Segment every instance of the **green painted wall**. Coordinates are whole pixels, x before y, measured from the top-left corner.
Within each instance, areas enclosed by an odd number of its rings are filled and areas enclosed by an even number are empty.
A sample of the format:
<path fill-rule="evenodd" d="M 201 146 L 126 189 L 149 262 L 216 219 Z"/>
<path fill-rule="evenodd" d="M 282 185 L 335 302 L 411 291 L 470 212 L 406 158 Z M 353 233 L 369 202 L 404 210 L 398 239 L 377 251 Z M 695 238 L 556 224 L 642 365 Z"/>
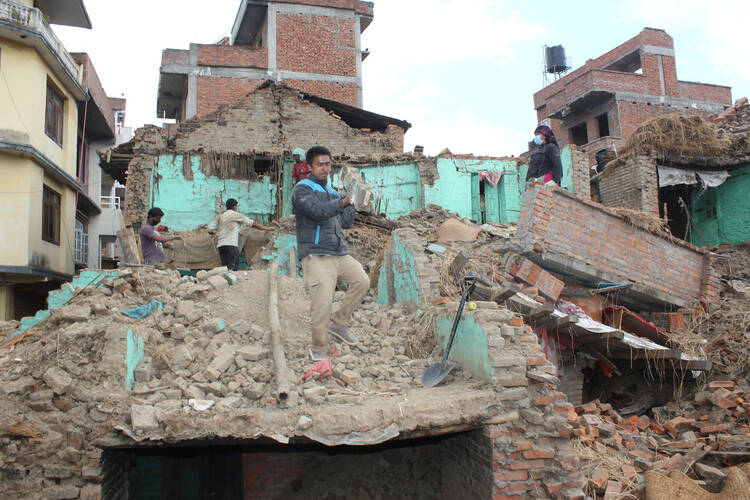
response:
<path fill-rule="evenodd" d="M 458 362 L 463 369 L 468 371 L 478 378 L 494 385 L 496 381 L 490 359 L 486 336 L 481 326 L 474 321 L 473 313 L 465 311 L 458 324 L 453 344 L 448 359 Z M 455 316 L 439 315 L 435 320 L 435 329 L 437 340 L 445 349 L 447 345 Z"/>
<path fill-rule="evenodd" d="M 213 176 L 207 177 L 200 169 L 200 156 L 189 156 L 190 166 L 184 166 L 192 172 L 192 180 L 185 179 L 183 172 L 183 155 L 162 155 L 158 159 L 156 168 L 153 173 L 153 186 L 152 193 L 153 205 L 161 208 L 165 213 L 162 223 L 174 231 L 189 230 L 199 225 L 211 222 L 215 216 L 217 206 L 222 206 L 228 197 L 238 199 L 240 212 L 262 223 L 267 223 L 270 217 L 276 213 L 276 198 L 277 186 L 264 177 L 258 182 L 230 179 L 222 179 Z"/>
<path fill-rule="evenodd" d="M 726 242 L 737 244 L 750 240 L 750 179 L 750 165 L 732 171 L 729 178 L 720 186 L 703 190 L 693 190 L 691 197 L 691 213 L 692 217 L 691 238 L 692 243 L 698 246 L 715 245 Z"/>
<path fill-rule="evenodd" d="M 141 336 L 128 328 L 127 335 L 126 370 L 126 388 L 128 391 L 132 390 L 134 382 L 134 371 L 144 356 L 144 341 Z"/>
<path fill-rule="evenodd" d="M 561 180 L 561 187 L 566 189 L 570 192 L 574 194 L 575 190 L 573 179 L 571 150 L 570 147 L 566 145 L 561 151 L 561 159 L 563 170 L 563 176 Z"/>
<path fill-rule="evenodd" d="M 501 172 L 503 176 L 497 186 L 491 186 L 489 182 L 484 181 L 484 210 L 487 221 L 498 222 L 513 222 L 518 220 L 523 186 L 527 167 L 512 160 L 486 159 L 462 159 L 445 157 L 436 159 L 439 177 L 432 186 L 424 185 L 424 205 L 433 204 L 458 213 L 462 217 L 467 217 L 478 221 L 481 210 L 479 177 L 478 173 L 481 169 L 490 172 Z"/>
<path fill-rule="evenodd" d="M 380 272 L 378 280 L 378 297 L 377 302 L 381 304 L 398 303 L 412 303 L 419 306 L 421 302 L 419 293 L 420 287 L 413 255 L 399 236 L 394 234 L 392 248 L 387 251 Z"/>
<path fill-rule="evenodd" d="M 363 180 L 368 183 L 374 196 L 374 206 L 377 213 L 384 213 L 388 219 L 394 219 L 410 213 L 423 207 L 422 200 L 422 186 L 418 167 L 413 163 L 382 166 L 363 166 L 358 169 Z M 333 186 L 339 186 L 340 173 L 336 173 L 333 178 Z"/>

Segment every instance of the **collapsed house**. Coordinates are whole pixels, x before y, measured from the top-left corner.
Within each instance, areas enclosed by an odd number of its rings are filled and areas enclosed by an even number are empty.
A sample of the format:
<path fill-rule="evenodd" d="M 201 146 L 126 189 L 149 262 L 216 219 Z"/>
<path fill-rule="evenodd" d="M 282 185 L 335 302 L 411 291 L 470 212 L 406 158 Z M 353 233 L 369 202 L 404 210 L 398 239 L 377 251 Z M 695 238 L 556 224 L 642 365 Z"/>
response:
<path fill-rule="evenodd" d="M 598 200 L 606 206 L 632 209 L 657 215 L 667 222 L 671 234 L 701 246 L 716 245 L 726 242 L 737 244 L 750 240 L 750 227 L 747 223 L 750 211 L 746 194 L 750 169 L 750 103 L 744 98 L 737 101 L 734 107 L 705 119 L 699 116 L 682 117 L 671 115 L 646 122 L 636 130 L 619 152 L 619 157 L 592 179 Z"/>
<path fill-rule="evenodd" d="M 86 271 L 50 298 L 51 311 L 34 325 L 5 323 L 0 365 L 7 404 L 0 413 L 3 494 L 23 498 L 110 498 L 127 491 L 130 496 L 248 498 L 316 497 L 321 495 L 435 498 L 489 498 L 493 495 L 583 498 L 583 491 L 637 493 L 653 471 L 685 470 L 681 442 L 700 444 L 701 458 L 732 462 L 742 441 L 724 441 L 729 432 L 745 437 L 750 429 L 724 419 L 748 408 L 741 398 L 750 388 L 720 386 L 718 403 L 730 408 L 679 422 L 665 409 L 651 420 L 641 413 L 670 399 L 653 399 L 647 408 L 621 383 L 603 387 L 599 361 L 617 374 L 611 379 L 636 382 L 658 393 L 660 380 L 710 369 L 710 363 L 663 338 L 659 329 L 643 327 L 634 334 L 626 322 L 598 321 L 577 305 L 576 291 L 597 289 L 573 283 L 568 276 L 544 270 L 529 259 L 545 263 L 565 243 L 572 261 L 576 245 L 589 245 L 583 237 L 562 239 L 565 231 L 553 214 L 578 209 L 577 220 L 612 217 L 610 230 L 626 233 L 617 244 L 625 246 L 649 236 L 617 213 L 550 187 L 534 186 L 526 195 L 519 225 L 472 225 L 434 207 L 377 227 L 361 219 L 348 233 L 354 255 L 370 270 L 374 294 L 353 317 L 361 347 L 337 345 L 330 355 L 331 367 L 304 379 L 313 364 L 305 357 L 309 326 L 306 291 L 294 272 L 283 276 L 261 271 L 285 252 L 269 244 L 251 270 L 224 277 L 220 268 L 191 279 L 172 272 L 135 267 L 109 271 Z M 421 388 L 420 380 L 427 367 L 440 360 L 448 340 L 464 275 L 478 275 L 491 286 L 479 289 L 463 312 L 449 359 L 458 365 L 439 387 Z M 688 259 L 710 259 L 693 247 L 661 237 L 642 259 L 648 269 L 657 261 L 664 277 L 674 268 L 700 268 Z M 586 453 L 602 444 L 624 459 L 605 466 L 609 481 Z M 281 370 L 271 345 L 275 323 L 282 333 L 286 370 Z M 657 287 L 644 275 L 633 284 L 635 305 L 647 287 Z M 664 301 L 675 300 L 680 284 L 665 281 Z M 715 284 L 716 274 L 704 265 L 699 282 Z M 275 241 L 283 240 L 292 226 L 284 218 Z M 706 300 L 707 286 L 692 289 L 694 301 Z M 723 444 L 714 452 L 702 446 L 709 438 Z M 702 403 L 716 409 L 713 393 L 704 393 Z M 673 261 L 663 261 L 663 253 L 686 251 Z M 606 276 L 599 279 L 625 281 L 624 276 Z"/>

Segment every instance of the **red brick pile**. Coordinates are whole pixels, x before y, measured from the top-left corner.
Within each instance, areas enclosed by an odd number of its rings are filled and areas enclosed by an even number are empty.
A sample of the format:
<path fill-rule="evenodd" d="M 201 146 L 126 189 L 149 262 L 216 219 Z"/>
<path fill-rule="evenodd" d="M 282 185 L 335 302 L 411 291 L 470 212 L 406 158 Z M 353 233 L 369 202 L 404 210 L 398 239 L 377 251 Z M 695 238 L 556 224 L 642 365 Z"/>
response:
<path fill-rule="evenodd" d="M 710 491 L 720 491 L 727 474 L 722 467 L 750 460 L 750 427 L 748 417 L 750 410 L 750 388 L 747 384 L 737 385 L 732 381 L 714 381 L 708 385 L 707 390 L 696 392 L 689 401 L 653 408 L 649 415 L 622 417 L 611 406 L 597 400 L 570 408 L 567 421 L 573 426 L 572 435 L 578 438 L 578 456 L 583 460 L 587 483 L 587 493 L 593 497 L 614 498 L 623 493 L 642 495 L 645 471 L 654 470 L 666 473 L 673 470 L 685 472 Z"/>

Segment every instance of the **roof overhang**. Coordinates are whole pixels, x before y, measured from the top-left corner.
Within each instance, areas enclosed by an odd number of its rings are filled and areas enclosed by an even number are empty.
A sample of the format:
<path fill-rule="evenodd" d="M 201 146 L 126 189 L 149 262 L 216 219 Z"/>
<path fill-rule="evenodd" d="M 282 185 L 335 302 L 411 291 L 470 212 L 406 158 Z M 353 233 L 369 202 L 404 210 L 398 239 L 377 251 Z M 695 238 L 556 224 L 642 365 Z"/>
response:
<path fill-rule="evenodd" d="M 35 6 L 41 10 L 49 19 L 50 24 L 64 25 L 91 29 L 92 27 L 90 19 L 82 0 L 35 0 Z"/>
<path fill-rule="evenodd" d="M 88 141 L 94 141 L 111 140 L 115 138 L 115 131 L 111 129 L 106 118 L 97 104 L 94 98 L 90 96 L 88 101 L 78 102 L 79 124 L 83 121 L 85 115 L 85 128 L 84 132 Z"/>
<path fill-rule="evenodd" d="M 592 89 L 568 102 L 563 108 L 559 109 L 553 113 L 548 115 L 548 118 L 563 119 L 569 115 L 590 108 L 600 105 L 615 97 L 615 92 L 607 90 L 596 89 Z"/>
<path fill-rule="evenodd" d="M 409 122 L 363 110 L 363 109 L 302 92 L 303 97 L 329 111 L 332 111 L 346 123 L 351 127 L 361 129 L 367 128 L 374 131 L 384 132 L 389 124 L 400 126 L 405 132 L 412 126 Z"/>

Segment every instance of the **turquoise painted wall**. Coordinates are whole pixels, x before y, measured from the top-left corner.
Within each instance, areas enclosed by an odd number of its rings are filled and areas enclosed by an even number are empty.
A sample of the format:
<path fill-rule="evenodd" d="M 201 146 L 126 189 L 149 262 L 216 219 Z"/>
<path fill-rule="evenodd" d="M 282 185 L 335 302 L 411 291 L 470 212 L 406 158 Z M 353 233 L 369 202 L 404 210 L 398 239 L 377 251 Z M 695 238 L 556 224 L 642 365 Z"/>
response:
<path fill-rule="evenodd" d="M 393 234 L 393 246 L 387 252 L 380 270 L 378 281 L 378 297 L 377 302 L 381 304 L 398 303 L 412 303 L 420 306 L 420 287 L 413 256 L 399 236 Z"/>
<path fill-rule="evenodd" d="M 571 151 L 570 147 L 566 145 L 561 152 L 561 159 L 563 170 L 563 176 L 561 180 L 561 187 L 566 189 L 570 192 L 574 194 L 575 190 L 573 179 L 572 168 L 572 162 Z"/>
<path fill-rule="evenodd" d="M 469 371 L 474 376 L 489 383 L 494 385 L 496 381 L 490 360 L 486 336 L 481 326 L 474 321 L 473 312 L 464 312 L 458 324 L 453 344 L 448 359 L 458 362 L 463 369 Z M 440 315 L 435 320 L 435 331 L 438 343 L 446 348 L 455 316 Z"/>
<path fill-rule="evenodd" d="M 262 223 L 267 223 L 272 215 L 276 214 L 276 200 L 277 186 L 271 183 L 267 177 L 263 177 L 261 181 L 255 182 L 232 179 L 222 179 L 213 176 L 207 177 L 200 169 L 200 156 L 189 157 L 192 180 L 185 179 L 183 172 L 183 155 L 164 155 L 159 157 L 152 178 L 153 182 L 152 195 L 153 205 L 162 209 L 165 213 L 162 223 L 174 231 L 189 230 L 201 224 L 206 224 L 212 221 L 216 213 L 217 202 L 222 206 L 228 197 L 238 199 L 240 212 Z"/>
<path fill-rule="evenodd" d="M 726 242 L 737 244 L 750 240 L 750 195 L 750 165 L 732 171 L 729 178 L 720 186 L 703 190 L 693 190 L 691 197 L 691 213 L 692 217 L 691 236 L 692 243 L 698 246 L 715 245 Z"/>
<path fill-rule="evenodd" d="M 424 185 L 424 205 L 435 204 L 447 210 L 457 212 L 460 216 L 478 220 L 481 208 L 479 200 L 480 190 L 478 173 L 481 169 L 490 172 L 502 172 L 503 176 L 497 186 L 492 186 L 484 180 L 485 213 L 487 221 L 498 222 L 513 222 L 518 220 L 523 187 L 527 167 L 512 160 L 486 159 L 462 159 L 445 157 L 436 159 L 439 177 L 432 186 Z"/>
<path fill-rule="evenodd" d="M 418 167 L 413 163 L 382 166 L 363 166 L 358 169 L 363 180 L 369 185 L 374 196 L 373 203 L 377 213 L 384 213 L 388 219 L 394 219 L 410 213 L 423 207 L 422 200 L 422 186 Z M 336 173 L 333 178 L 333 186 L 340 187 L 340 174 Z"/>

